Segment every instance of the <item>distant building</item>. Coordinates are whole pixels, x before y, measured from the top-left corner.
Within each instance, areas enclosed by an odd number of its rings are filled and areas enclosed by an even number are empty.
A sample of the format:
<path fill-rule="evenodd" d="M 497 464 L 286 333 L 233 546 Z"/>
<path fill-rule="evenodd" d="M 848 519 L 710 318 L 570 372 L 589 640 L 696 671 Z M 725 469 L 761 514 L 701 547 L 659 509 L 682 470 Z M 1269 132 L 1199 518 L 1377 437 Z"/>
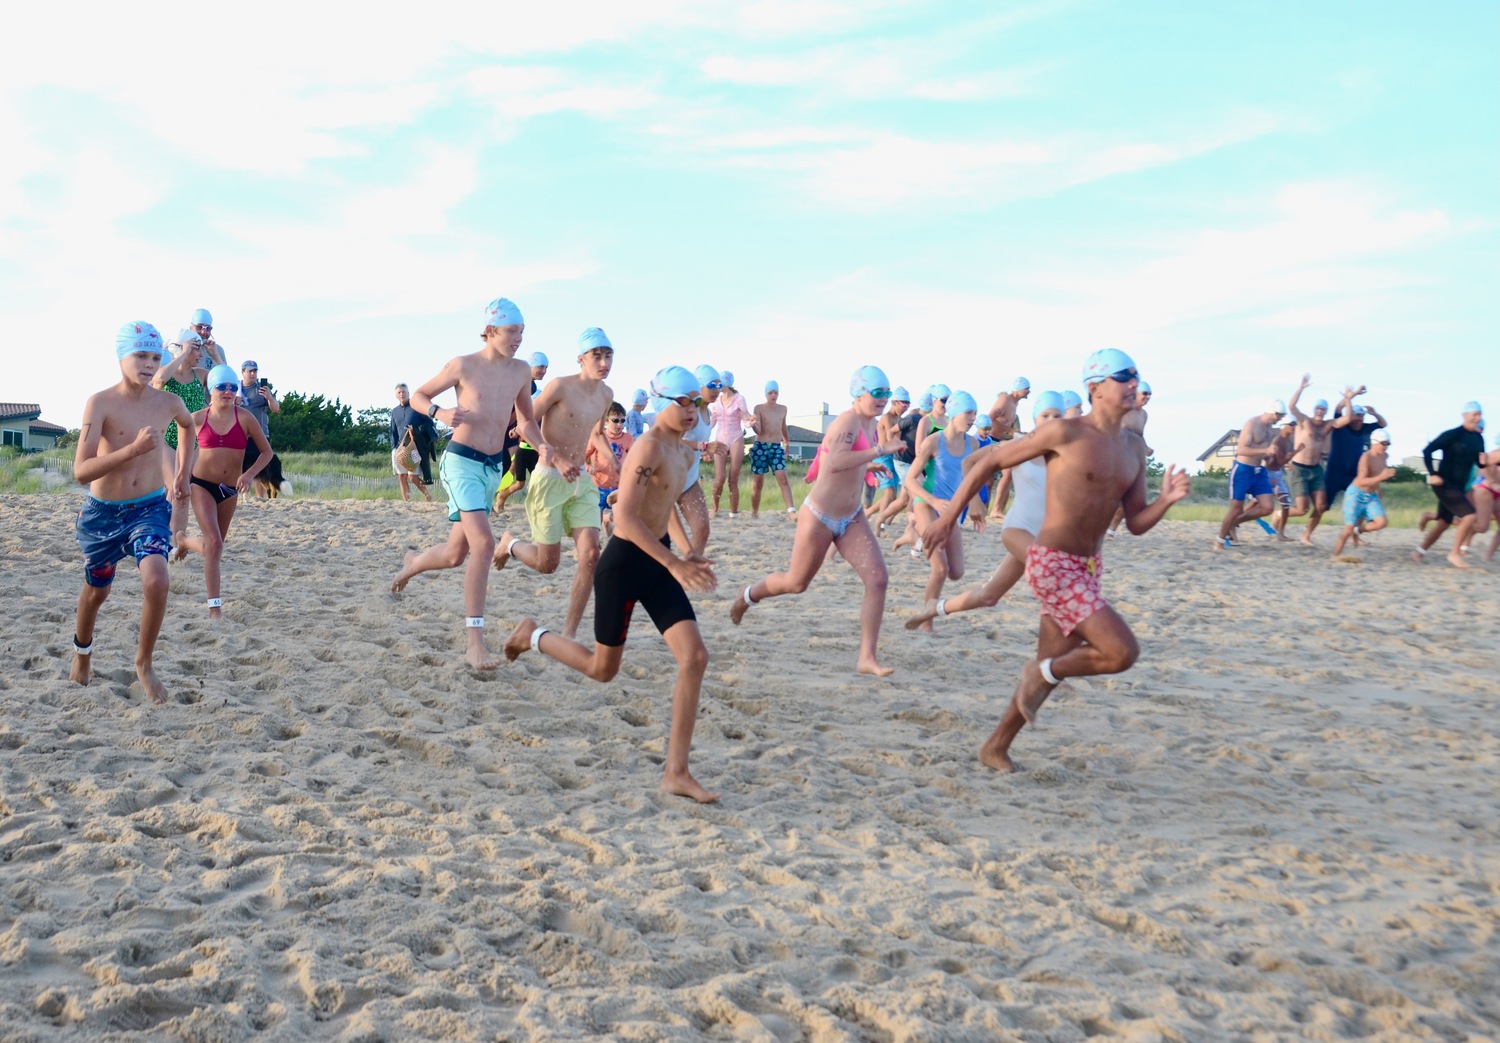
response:
<path fill-rule="evenodd" d="M 789 458 L 795 460 L 809 460 L 813 459 L 822 440 L 822 433 L 805 427 L 788 423 L 789 447 Z"/>
<path fill-rule="evenodd" d="M 801 415 L 789 415 L 787 419 L 788 424 L 797 426 L 817 433 L 816 443 L 821 441 L 822 434 L 826 432 L 835 417 L 829 413 L 829 406 L 826 402 L 821 404 L 820 412 L 815 414 Z"/>
<path fill-rule="evenodd" d="M 39 419 L 42 408 L 36 404 L 14 403 L 0 403 L 0 446 L 13 446 L 26 451 L 36 451 L 51 448 L 68 429 Z"/>
<path fill-rule="evenodd" d="M 1198 456 L 1197 460 L 1203 464 L 1203 470 L 1227 472 L 1234 461 L 1240 432 L 1240 428 L 1233 428 L 1228 431 Z"/>

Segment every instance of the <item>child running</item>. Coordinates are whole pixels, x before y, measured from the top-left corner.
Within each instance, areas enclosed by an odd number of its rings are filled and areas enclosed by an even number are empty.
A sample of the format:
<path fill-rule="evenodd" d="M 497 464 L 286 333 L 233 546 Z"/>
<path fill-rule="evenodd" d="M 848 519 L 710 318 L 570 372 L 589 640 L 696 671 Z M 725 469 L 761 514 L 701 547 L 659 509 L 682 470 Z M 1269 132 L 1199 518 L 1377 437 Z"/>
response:
<path fill-rule="evenodd" d="M 977 415 L 977 402 L 969 392 L 960 390 L 952 394 L 947 404 L 948 421 L 945 427 L 929 435 L 919 443 L 915 458 L 905 480 L 912 502 L 913 521 L 919 532 L 925 532 L 929 524 L 949 506 L 964 477 L 964 463 L 978 448 L 976 440 L 968 433 Z M 946 580 L 959 580 L 965 572 L 961 523 L 953 527 L 940 547 L 928 541 L 930 570 L 925 592 L 925 604 L 936 604 Z M 986 521 L 986 508 L 977 495 L 972 495 L 958 507 L 961 522 L 967 512 L 972 515 L 977 529 L 982 531 Z M 931 633 L 931 619 L 918 624 L 918 628 Z M 923 473 L 930 473 L 929 480 L 924 484 Z"/>
<path fill-rule="evenodd" d="M 635 603 L 643 604 L 677 662 L 668 747 L 660 791 L 706 803 L 718 800 L 689 773 L 688 758 L 708 656 L 687 591 L 708 592 L 717 585 L 709 563 L 676 556 L 667 538 L 668 523 L 689 471 L 697 468 L 698 452 L 682 442 L 704 405 L 697 376 L 682 367 L 672 366 L 659 371 L 651 383 L 656 417 L 650 428 L 631 448 L 622 465 L 628 480 L 621 485 L 615 508 L 617 534 L 607 544 L 593 577 L 595 600 L 595 645 L 592 650 L 538 625 L 532 618 L 523 619 L 504 644 L 505 657 L 513 661 L 528 649 L 548 656 L 597 681 L 606 683 L 618 674 Z"/>
<path fill-rule="evenodd" d="M 948 599 L 928 600 L 923 611 L 905 621 L 906 630 L 917 629 L 934 618 L 996 605 L 1024 574 L 1027 552 L 1042 526 L 1046 501 L 1047 466 L 1042 458 L 1034 458 L 1005 471 L 1014 486 L 1014 501 L 1005 516 L 1001 535 L 1006 554 L 988 581 L 980 587 Z M 1034 405 L 1034 430 L 1062 417 L 1063 397 L 1055 390 L 1040 393 Z M 1016 434 L 1016 440 L 1032 437 L 1026 434 Z"/>
<path fill-rule="evenodd" d="M 183 547 L 203 555 L 209 619 L 222 620 L 221 567 L 224 544 L 240 495 L 251 490 L 254 478 L 270 462 L 272 455 L 268 441 L 251 414 L 244 412 L 248 423 L 242 423 L 238 400 L 240 385 L 235 371 L 229 365 L 216 365 L 207 376 L 211 398 L 208 407 L 193 414 L 199 453 L 192 467 L 190 497 L 202 535 L 183 539 Z M 248 471 L 243 467 L 247 446 L 253 443 L 260 453 Z"/>
<path fill-rule="evenodd" d="M 1134 405 L 1140 375 L 1131 358 L 1117 349 L 1104 349 L 1089 355 L 1082 370 L 1091 410 L 1082 419 L 1044 424 L 1025 440 L 994 444 L 974 462 L 948 509 L 927 528 L 928 545 L 939 546 L 958 522 L 959 509 L 995 471 L 1041 456 L 1047 460 L 1046 505 L 1040 533 L 1027 552 L 1026 576 L 1042 608 L 1037 659 L 1026 664 L 1007 711 L 979 753 L 980 762 L 997 770 L 1017 771 L 1008 749 L 1025 724 L 1031 723 L 1050 692 L 1066 678 L 1123 672 L 1137 660 L 1140 648 L 1128 626 L 1100 594 L 1102 567 L 1100 549 L 1116 508 L 1123 500 L 1129 532 L 1138 535 L 1152 528 L 1173 504 L 1189 494 L 1190 479 L 1171 465 L 1164 472 L 1160 496 L 1147 504 L 1143 439 L 1121 426 Z"/>
<path fill-rule="evenodd" d="M 624 458 L 634 441 L 634 437 L 625 429 L 628 415 L 623 405 L 617 402 L 611 404 L 608 411 L 592 434 L 585 458 L 586 469 L 597 487 L 602 529 L 606 541 L 612 534 L 612 511 L 611 494 L 616 493 L 620 485 L 621 467 Z"/>
<path fill-rule="evenodd" d="M 481 351 L 455 357 L 411 396 L 412 406 L 452 428 L 453 433 L 440 461 L 440 475 L 448 494 L 448 513 L 452 526 L 447 541 L 419 553 L 409 551 L 390 588 L 398 595 L 413 576 L 427 571 L 454 568 L 467 562 L 464 583 L 466 660 L 473 669 L 494 670 L 501 662 L 485 646 L 483 631 L 488 576 L 496 541 L 487 518 L 506 467 L 505 439 L 513 409 L 518 419 L 521 437 L 540 450 L 545 444 L 533 418 L 530 392 L 531 366 L 513 357 L 524 337 L 524 319 L 514 302 L 498 297 L 486 307 Z M 451 388 L 456 389 L 458 403 L 450 409 L 438 407 L 432 398 Z"/>
<path fill-rule="evenodd" d="M 1347 541 L 1357 538 L 1356 534 L 1377 531 L 1386 527 L 1388 520 L 1380 495 L 1381 484 L 1395 477 L 1396 471 L 1387 465 L 1387 452 L 1391 438 L 1384 428 L 1378 428 L 1372 433 L 1370 448 L 1359 458 L 1356 476 L 1344 495 L 1343 509 L 1345 525 L 1336 542 L 1332 555 L 1335 559 L 1340 557 Z"/>
<path fill-rule="evenodd" d="M 84 687 L 90 683 L 95 621 L 114 581 L 118 561 L 133 555 L 142 581 L 142 607 L 135 665 L 137 677 L 152 703 L 166 704 L 168 692 L 154 671 L 153 658 L 167 603 L 171 505 L 163 479 L 159 447 L 167 424 L 175 422 L 179 432 L 173 487 L 174 496 L 185 497 L 191 466 L 194 426 L 193 418 L 179 397 L 151 386 L 162 357 L 162 337 L 149 322 L 127 322 L 115 337 L 121 376 L 119 383 L 90 397 L 85 406 L 74 461 L 74 479 L 89 486 L 89 495 L 78 515 L 75 532 L 84 557 L 84 584 L 78 600 L 70 679 Z"/>
<path fill-rule="evenodd" d="M 731 621 L 739 625 L 750 607 L 769 597 L 803 593 L 821 568 L 830 545 L 856 570 L 865 588 L 860 613 L 861 637 L 856 672 L 884 677 L 895 672 L 878 661 L 877 649 L 888 578 L 883 556 L 861 505 L 866 472 L 876 458 L 895 452 L 901 442 L 878 443 L 875 423 L 892 394 L 885 372 L 874 366 L 865 366 L 854 372 L 850 385 L 853 406 L 835 419 L 823 437 L 815 462 L 819 472 L 817 482 L 799 510 L 789 570 L 764 577 L 742 590 L 731 607 Z"/>

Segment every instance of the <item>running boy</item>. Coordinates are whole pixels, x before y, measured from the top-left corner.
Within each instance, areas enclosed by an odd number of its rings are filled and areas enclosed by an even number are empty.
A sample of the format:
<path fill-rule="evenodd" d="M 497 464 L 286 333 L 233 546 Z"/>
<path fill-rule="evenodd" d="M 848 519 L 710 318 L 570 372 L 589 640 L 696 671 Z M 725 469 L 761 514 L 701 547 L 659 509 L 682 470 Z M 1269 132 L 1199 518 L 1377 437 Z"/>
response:
<path fill-rule="evenodd" d="M 166 492 L 158 448 L 167 425 L 175 421 L 179 434 L 172 496 L 185 499 L 190 475 L 195 428 L 191 414 L 178 396 L 150 386 L 162 359 L 162 337 L 149 322 L 128 322 L 117 332 L 116 347 L 121 373 L 121 382 L 92 396 L 85 405 L 74 463 L 75 480 L 89 485 L 89 496 L 78 516 L 75 532 L 84 555 L 85 581 L 78 600 L 70 679 L 85 687 L 90 682 L 95 621 L 113 583 L 118 561 L 133 554 L 142 580 L 142 609 L 135 663 L 137 677 L 152 703 L 167 703 L 167 690 L 154 671 L 153 655 L 165 612 L 168 590 L 167 556 L 170 543 L 171 502 Z"/>
<path fill-rule="evenodd" d="M 612 513 L 611 494 L 617 493 L 620 482 L 622 461 L 635 439 L 626 429 L 628 414 L 623 405 L 615 401 L 592 434 L 585 459 L 587 469 L 598 490 L 601 524 L 606 541 L 612 534 Z"/>
<path fill-rule="evenodd" d="M 1042 455 L 1047 460 L 1046 505 L 1041 530 L 1027 552 L 1026 577 L 1042 608 L 1037 660 L 1026 663 L 1007 712 L 980 751 L 980 762 L 998 770 L 1017 771 L 1007 751 L 1024 725 L 1031 722 L 1052 690 L 1065 678 L 1124 672 L 1137 660 L 1140 650 L 1129 627 L 1100 594 L 1102 539 L 1117 506 L 1124 502 L 1129 532 L 1138 535 L 1152 528 L 1173 504 L 1189 494 L 1190 478 L 1169 465 L 1157 500 L 1147 504 L 1144 442 L 1121 426 L 1134 405 L 1139 378 L 1134 361 L 1117 349 L 1103 349 L 1088 356 L 1082 374 L 1089 393 L 1090 411 L 1085 417 L 1040 425 L 1026 440 L 995 444 L 979 453 L 947 510 L 927 528 L 927 546 L 938 547 L 957 522 L 960 508 L 994 472 Z"/>
<path fill-rule="evenodd" d="M 440 475 L 448 494 L 448 513 L 452 526 L 447 541 L 419 553 L 409 551 L 390 588 L 399 594 L 411 578 L 426 571 L 454 568 L 467 562 L 464 581 L 466 660 L 473 669 L 496 669 L 501 661 L 486 648 L 483 632 L 488 573 L 496 542 L 487 518 L 506 467 L 505 439 L 513 409 L 518 419 L 521 437 L 541 450 L 544 440 L 533 418 L 530 390 L 531 367 L 514 356 L 524 337 L 524 320 L 515 303 L 500 297 L 487 305 L 480 352 L 457 356 L 411 396 L 412 406 L 454 429 L 440 462 Z M 457 392 L 457 404 L 451 408 L 440 408 L 432 399 L 452 387 Z"/>
<path fill-rule="evenodd" d="M 579 337 L 580 373 L 554 380 L 542 392 L 534 406 L 535 417 L 551 452 L 542 452 L 531 478 L 526 507 L 532 542 L 521 541 L 506 531 L 499 541 L 493 559 L 495 569 L 503 569 L 512 556 L 544 576 L 558 570 L 563 536 L 573 537 L 577 562 L 563 636 L 574 638 L 593 585 L 594 570 L 599 559 L 601 515 L 598 488 L 583 468 L 591 436 L 613 401 L 612 391 L 602 380 L 610 374 L 614 354 L 612 344 L 602 329 L 588 328 Z"/>
<path fill-rule="evenodd" d="M 688 758 L 708 656 L 687 591 L 704 592 L 715 590 L 716 582 L 709 563 L 677 557 L 667 539 L 668 522 L 689 472 L 697 468 L 698 452 L 681 441 L 705 405 L 694 373 L 674 365 L 658 372 L 650 385 L 655 397 L 656 417 L 651 427 L 632 447 L 624 462 L 624 480 L 615 506 L 616 534 L 606 547 L 595 573 L 595 645 L 592 650 L 538 625 L 532 618 L 523 619 L 505 643 L 505 656 L 512 661 L 531 648 L 595 680 L 606 683 L 618 674 L 634 606 L 642 603 L 677 661 L 668 749 L 660 791 L 706 803 L 718 800 L 689 773 Z"/>
<path fill-rule="evenodd" d="M 1380 484 L 1395 477 L 1396 471 L 1387 465 L 1387 452 L 1390 440 L 1389 434 L 1382 428 L 1377 428 L 1371 436 L 1371 447 L 1359 458 L 1356 476 L 1345 495 L 1343 506 L 1345 525 L 1338 538 L 1332 554 L 1333 559 L 1340 556 L 1346 543 L 1357 532 L 1361 533 L 1377 531 L 1386 527 L 1388 520 L 1380 495 Z"/>

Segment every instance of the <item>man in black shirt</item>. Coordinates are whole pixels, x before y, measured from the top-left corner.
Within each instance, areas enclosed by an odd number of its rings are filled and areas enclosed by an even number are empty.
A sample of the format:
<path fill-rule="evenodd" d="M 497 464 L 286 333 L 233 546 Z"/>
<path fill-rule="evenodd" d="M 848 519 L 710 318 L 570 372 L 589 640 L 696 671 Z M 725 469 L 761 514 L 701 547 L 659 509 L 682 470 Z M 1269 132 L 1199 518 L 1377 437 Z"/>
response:
<path fill-rule="evenodd" d="M 414 442 L 420 457 L 419 468 L 425 485 L 432 485 L 431 464 L 436 438 L 436 426 L 430 418 L 410 405 L 408 386 L 402 383 L 395 386 L 395 391 L 398 404 L 390 410 L 390 430 L 391 446 L 393 450 L 401 444 L 408 427 L 412 428 Z M 403 481 L 403 492 L 406 485 Z"/>
<path fill-rule="evenodd" d="M 1460 550 L 1473 529 L 1475 510 L 1465 491 L 1474 467 L 1486 464 L 1481 428 L 1482 408 L 1478 401 L 1469 401 L 1462 408 L 1463 424 L 1438 435 L 1424 448 L 1423 457 L 1429 476 L 1428 481 L 1438 501 L 1437 521 L 1412 555 L 1413 560 L 1421 561 L 1428 550 L 1449 526 L 1456 522 L 1456 542 L 1447 560 L 1456 567 L 1468 568 Z M 1433 454 L 1441 451 L 1442 461 L 1434 467 Z"/>

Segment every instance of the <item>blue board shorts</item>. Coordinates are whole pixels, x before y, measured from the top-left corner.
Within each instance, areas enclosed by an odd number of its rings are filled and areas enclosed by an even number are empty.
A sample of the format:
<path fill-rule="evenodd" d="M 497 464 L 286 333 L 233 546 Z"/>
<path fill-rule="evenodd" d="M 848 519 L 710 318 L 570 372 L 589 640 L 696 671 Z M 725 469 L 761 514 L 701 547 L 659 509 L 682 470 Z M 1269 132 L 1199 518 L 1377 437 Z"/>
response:
<path fill-rule="evenodd" d="M 487 456 L 458 443 L 450 442 L 440 461 L 439 474 L 448 495 L 447 507 L 450 521 L 459 522 L 461 512 L 474 511 L 490 511 L 505 471 L 505 453 Z"/>
<path fill-rule="evenodd" d="M 1346 491 L 1343 504 L 1344 520 L 1346 525 L 1357 525 L 1364 521 L 1373 521 L 1386 516 L 1381 499 L 1378 495 L 1351 485 Z"/>
<path fill-rule="evenodd" d="M 902 480 L 898 475 L 896 469 L 896 463 L 893 455 L 888 454 L 876 458 L 875 464 L 886 468 L 887 473 L 879 476 L 877 488 L 881 490 L 898 490 Z"/>
<path fill-rule="evenodd" d="M 1273 487 L 1265 468 L 1261 466 L 1251 466 L 1235 461 L 1231 468 L 1230 497 L 1231 501 L 1245 501 L 1262 495 L 1273 496 Z"/>
<path fill-rule="evenodd" d="M 786 471 L 785 449 L 780 443 L 754 442 L 751 447 L 751 470 L 753 475 L 762 475 L 775 471 Z"/>
<path fill-rule="evenodd" d="M 117 563 L 128 555 L 133 555 L 138 566 L 145 557 L 156 553 L 166 558 L 170 548 L 171 506 L 164 489 L 130 501 L 105 501 L 89 496 L 77 516 L 75 535 L 83 552 L 86 584 L 98 588 L 110 587 L 115 576 Z"/>

